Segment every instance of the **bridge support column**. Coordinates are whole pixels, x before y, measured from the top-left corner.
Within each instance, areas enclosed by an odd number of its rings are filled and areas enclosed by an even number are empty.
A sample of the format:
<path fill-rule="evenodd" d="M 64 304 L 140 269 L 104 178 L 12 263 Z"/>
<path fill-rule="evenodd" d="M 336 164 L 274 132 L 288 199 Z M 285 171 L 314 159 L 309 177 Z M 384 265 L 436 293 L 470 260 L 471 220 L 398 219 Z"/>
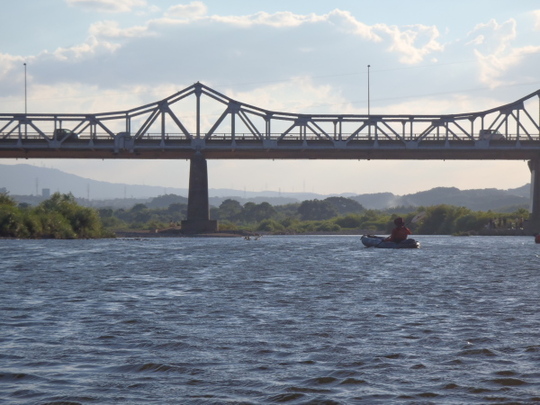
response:
<path fill-rule="evenodd" d="M 182 232 L 188 234 L 194 234 L 212 232 L 216 232 L 218 228 L 217 220 L 210 220 L 209 209 L 208 179 L 207 168 L 207 161 L 200 152 L 196 152 L 190 160 L 190 174 L 188 202 L 187 220 L 181 222 Z"/>
<path fill-rule="evenodd" d="M 533 233 L 533 234 L 540 233 L 540 159 L 529 160 L 528 164 L 531 172 L 531 193 L 530 212 L 531 212 L 526 231 Z"/>

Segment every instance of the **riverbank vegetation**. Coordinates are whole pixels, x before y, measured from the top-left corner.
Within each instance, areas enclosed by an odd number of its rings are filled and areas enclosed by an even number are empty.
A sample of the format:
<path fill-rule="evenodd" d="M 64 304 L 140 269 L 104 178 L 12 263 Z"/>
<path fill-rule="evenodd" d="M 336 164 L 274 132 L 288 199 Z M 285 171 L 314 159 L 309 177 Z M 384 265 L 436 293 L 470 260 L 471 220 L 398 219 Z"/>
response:
<path fill-rule="evenodd" d="M 298 203 L 273 206 L 267 202 L 257 203 L 249 202 L 242 205 L 236 200 L 226 199 L 217 207 L 211 208 L 211 218 L 219 220 L 220 231 L 248 232 L 272 234 L 305 234 L 340 233 L 345 234 L 390 233 L 395 217 L 402 216 L 414 234 L 430 235 L 475 234 L 506 234 L 519 233 L 524 227 L 529 214 L 526 209 L 519 209 L 512 213 L 483 212 L 444 204 L 427 207 L 399 207 L 388 210 L 366 209 L 356 201 L 342 197 L 330 197 L 323 200 L 309 200 Z M 53 238 L 62 239 L 111 237 L 117 232 L 144 231 L 152 232 L 169 229 L 179 229 L 181 221 L 186 218 L 187 205 L 176 200 L 174 194 L 156 198 L 151 205 L 137 204 L 129 209 L 96 209 L 79 206 L 72 194 L 56 194 L 34 207 L 18 203 L 6 194 L 0 194 L 0 237 L 27 238 Z"/>
<path fill-rule="evenodd" d="M 398 216 L 403 217 L 413 233 L 426 235 L 479 234 L 519 233 L 529 215 L 526 209 L 519 209 L 511 213 L 501 213 L 489 211 L 473 211 L 467 208 L 443 204 L 429 207 L 399 207 L 386 210 L 366 209 L 356 201 L 342 197 L 330 197 L 323 200 L 309 200 L 298 203 L 274 206 L 266 202 L 258 203 L 248 202 L 243 205 L 233 199 L 226 199 L 217 207 L 211 208 L 210 217 L 219 221 L 219 228 L 223 231 L 244 231 L 258 233 L 281 234 L 330 233 L 360 234 L 365 233 L 389 233 L 393 227 L 393 220 Z M 129 209 L 100 209 L 99 212 L 105 228 L 120 231 L 143 230 L 152 231 L 179 227 L 181 221 L 186 218 L 187 204 L 176 202 L 173 195 L 157 197 L 163 202 L 161 208 L 151 208 L 143 204 L 138 204 Z"/>
<path fill-rule="evenodd" d="M 55 193 L 48 199 L 34 207 L 18 203 L 6 194 L 0 194 L 0 237 L 23 238 L 47 238 L 64 239 L 87 238 L 100 238 L 114 236 L 104 228 L 99 214 L 96 210 L 78 205 L 71 194 L 65 194 Z"/>

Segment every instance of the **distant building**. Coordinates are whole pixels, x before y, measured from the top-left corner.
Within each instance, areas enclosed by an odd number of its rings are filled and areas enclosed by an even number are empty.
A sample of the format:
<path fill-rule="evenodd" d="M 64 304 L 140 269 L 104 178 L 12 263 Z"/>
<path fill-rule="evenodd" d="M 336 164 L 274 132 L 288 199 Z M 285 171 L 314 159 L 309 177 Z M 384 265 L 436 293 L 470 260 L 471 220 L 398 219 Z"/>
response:
<path fill-rule="evenodd" d="M 50 196 L 50 189 L 48 188 L 43 188 L 42 191 L 42 197 L 45 198 L 49 198 Z"/>

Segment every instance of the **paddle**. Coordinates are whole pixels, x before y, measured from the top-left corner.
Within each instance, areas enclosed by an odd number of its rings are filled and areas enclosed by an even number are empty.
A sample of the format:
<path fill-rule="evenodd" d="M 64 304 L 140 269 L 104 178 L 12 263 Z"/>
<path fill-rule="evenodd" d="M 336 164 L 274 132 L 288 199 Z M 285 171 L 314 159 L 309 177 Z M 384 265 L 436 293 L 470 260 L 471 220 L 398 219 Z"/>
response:
<path fill-rule="evenodd" d="M 406 225 L 413 224 L 424 218 L 427 216 L 427 212 L 426 211 L 422 211 L 413 217 Z"/>

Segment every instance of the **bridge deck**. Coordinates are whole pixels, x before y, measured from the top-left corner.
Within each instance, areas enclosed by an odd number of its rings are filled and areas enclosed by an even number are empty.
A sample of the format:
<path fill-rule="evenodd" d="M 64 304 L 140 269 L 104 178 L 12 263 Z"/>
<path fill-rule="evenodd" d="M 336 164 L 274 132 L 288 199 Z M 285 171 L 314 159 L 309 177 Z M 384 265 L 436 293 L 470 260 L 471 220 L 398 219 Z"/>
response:
<path fill-rule="evenodd" d="M 540 140 L 446 140 L 426 139 L 422 141 L 414 141 L 379 139 L 356 139 L 349 141 L 284 139 L 280 140 L 272 139 L 259 140 L 249 139 L 213 139 L 158 138 L 143 138 L 134 140 L 130 143 L 120 145 L 113 139 L 90 139 L 80 138 L 75 140 L 56 141 L 33 136 L 26 139 L 12 139 L 0 138 L 0 158 L 61 158 L 118 159 L 190 159 L 196 151 L 200 151 L 208 159 L 427 159 L 482 160 L 486 159 L 503 160 L 527 160 L 540 158 Z"/>

